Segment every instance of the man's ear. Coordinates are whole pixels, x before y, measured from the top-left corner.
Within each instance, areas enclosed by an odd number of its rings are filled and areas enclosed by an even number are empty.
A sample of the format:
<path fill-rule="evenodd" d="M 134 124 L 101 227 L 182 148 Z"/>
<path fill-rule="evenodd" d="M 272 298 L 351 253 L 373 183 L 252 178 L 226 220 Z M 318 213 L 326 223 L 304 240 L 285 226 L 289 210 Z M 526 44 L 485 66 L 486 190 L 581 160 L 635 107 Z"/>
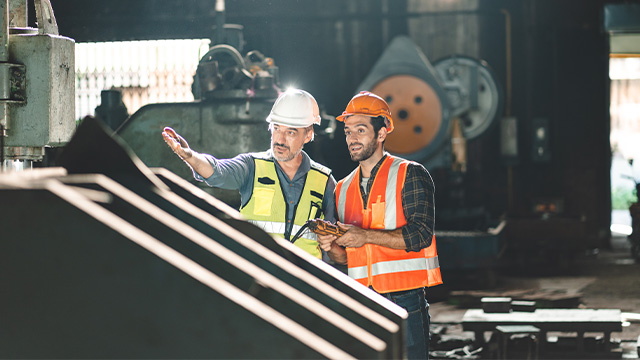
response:
<path fill-rule="evenodd" d="M 384 127 L 379 130 L 378 135 L 377 141 L 384 142 L 388 133 L 387 129 Z"/>
<path fill-rule="evenodd" d="M 304 144 L 311 142 L 314 136 L 314 129 L 312 128 L 307 131 L 306 132 L 305 137 Z"/>

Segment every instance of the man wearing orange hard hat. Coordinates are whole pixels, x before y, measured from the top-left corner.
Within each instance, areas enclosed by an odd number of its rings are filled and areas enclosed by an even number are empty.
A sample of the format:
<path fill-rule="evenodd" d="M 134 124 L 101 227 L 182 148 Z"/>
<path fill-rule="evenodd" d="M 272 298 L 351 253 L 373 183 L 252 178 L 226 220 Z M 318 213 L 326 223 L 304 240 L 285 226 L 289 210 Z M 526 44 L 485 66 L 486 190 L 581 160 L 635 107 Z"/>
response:
<path fill-rule="evenodd" d="M 393 156 L 383 150 L 387 134 L 393 131 L 393 121 L 389 107 L 385 100 L 370 92 L 361 92 L 351 99 L 342 115 L 336 118 L 343 122 L 348 149 L 352 160 L 360 164 L 355 170 L 336 185 L 335 196 L 338 224 L 346 233 L 339 237 L 332 235 L 319 235 L 318 240 L 322 249 L 327 252 L 334 262 L 342 264 L 347 263 L 348 275 L 406 309 L 408 313 L 406 337 L 407 355 L 409 359 L 428 359 L 429 347 L 429 306 L 425 296 L 425 288 L 442 283 L 436 248 L 434 232 L 434 185 L 430 174 L 421 164 Z"/>

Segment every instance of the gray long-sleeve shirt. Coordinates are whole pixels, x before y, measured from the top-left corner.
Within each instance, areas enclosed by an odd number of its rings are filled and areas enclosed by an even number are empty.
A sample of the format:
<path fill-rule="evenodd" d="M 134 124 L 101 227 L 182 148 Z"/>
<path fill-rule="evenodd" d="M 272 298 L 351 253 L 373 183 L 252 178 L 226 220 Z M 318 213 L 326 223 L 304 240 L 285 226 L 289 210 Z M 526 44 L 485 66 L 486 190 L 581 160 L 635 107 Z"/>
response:
<path fill-rule="evenodd" d="M 209 186 L 227 189 L 238 189 L 240 193 L 242 206 L 246 205 L 253 193 L 253 182 L 255 174 L 255 163 L 251 154 L 245 153 L 229 159 L 218 159 L 210 155 L 205 155 L 214 170 L 213 176 L 205 179 L 194 171 L 194 178 L 199 181 L 203 181 Z M 307 172 L 311 169 L 311 158 L 302 150 L 303 160 L 292 181 L 283 171 L 278 162 L 274 160 L 276 170 L 286 201 L 294 201 L 296 206 L 304 187 Z M 335 202 L 333 194 L 336 184 L 334 177 L 330 175 L 324 194 L 322 207 L 326 220 L 334 222 L 335 218 Z M 287 223 L 287 232 L 290 232 L 293 225 L 295 206 L 288 206 L 287 220 L 292 221 Z M 266 153 L 273 159 L 271 150 Z"/>

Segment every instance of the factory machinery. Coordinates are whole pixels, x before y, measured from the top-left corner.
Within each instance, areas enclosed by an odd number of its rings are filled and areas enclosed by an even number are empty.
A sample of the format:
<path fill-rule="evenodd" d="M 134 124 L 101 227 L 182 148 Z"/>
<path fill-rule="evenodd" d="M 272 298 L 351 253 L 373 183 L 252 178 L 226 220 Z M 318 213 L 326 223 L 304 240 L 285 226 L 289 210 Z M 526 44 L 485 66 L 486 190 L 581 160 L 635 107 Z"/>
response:
<path fill-rule="evenodd" d="M 462 182 L 466 171 L 466 141 L 479 137 L 493 127 L 500 114 L 502 93 L 490 68 L 485 62 L 464 56 L 454 56 L 440 60 L 432 65 L 408 37 L 401 36 L 393 40 L 357 90 L 370 90 L 386 99 L 393 112 L 396 126 L 395 131 L 389 135 L 385 147 L 389 152 L 423 163 L 433 173 L 439 169 L 445 170 L 447 182 L 455 185 L 445 192 L 449 195 L 439 205 L 439 224 L 446 224 L 445 219 L 460 217 L 487 217 L 484 209 L 458 205 L 464 198 Z M 188 140 L 192 147 L 220 158 L 228 158 L 244 152 L 259 151 L 269 148 L 271 142 L 264 122 L 279 91 L 278 70 L 274 61 L 257 51 L 251 51 L 242 57 L 242 30 L 240 26 L 226 24 L 225 28 L 225 44 L 215 44 L 200 61 L 193 86 L 196 102 L 152 104 L 142 107 L 117 127 L 117 132 L 147 166 L 163 166 L 195 184 L 190 169 L 159 140 L 159 135 L 165 126 L 173 127 Z M 498 231 L 491 233 L 486 228 L 464 231 L 447 231 L 446 225 L 438 228 L 439 252 L 446 260 L 441 262 L 444 270 L 472 270 L 495 267 L 501 247 Z M 239 207 L 238 192 L 211 188 L 200 183 L 201 188 L 234 207 Z M 335 127 L 335 119 L 326 115 L 317 137 L 319 144 Z"/>
<path fill-rule="evenodd" d="M 386 138 L 385 149 L 394 154 L 424 164 L 436 182 L 436 205 L 437 209 L 436 230 L 441 267 L 448 281 L 472 274 L 480 277 L 478 284 L 492 286 L 494 271 L 500 264 L 499 258 L 504 248 L 501 232 L 505 225 L 490 218 L 482 204 L 470 204 L 465 191 L 467 167 L 467 141 L 482 137 L 494 127 L 501 115 L 502 91 L 492 70 L 486 62 L 466 56 L 453 55 L 439 60 L 432 64 L 409 37 L 399 36 L 392 40 L 356 91 L 369 90 L 381 96 L 388 102 L 395 120 L 395 130 Z"/>
<path fill-rule="evenodd" d="M 2 0 L 0 4 L 0 16 L 2 20 L 2 37 L 0 41 L 0 166 L 5 170 L 19 170 L 32 168 L 34 162 L 42 162 L 48 150 L 61 146 L 68 142 L 75 130 L 74 108 L 75 88 L 75 40 L 58 35 L 58 29 L 50 2 L 46 0 L 35 0 L 38 28 L 27 27 L 27 0 Z"/>
<path fill-rule="evenodd" d="M 166 147 L 160 136 L 165 126 L 172 127 L 186 139 L 192 148 L 223 158 L 231 158 L 240 153 L 263 150 L 270 148 L 270 137 L 265 120 L 269 114 L 273 104 L 282 90 L 279 86 L 279 72 L 274 60 L 255 50 L 242 55 L 244 43 L 241 25 L 226 24 L 217 28 L 213 36 L 214 44 L 199 62 L 192 87 L 196 101 L 179 103 L 160 103 L 143 106 L 122 123 L 112 126 L 142 160 L 149 166 L 162 166 L 187 179 L 192 179 L 191 170 Z M 237 191 L 210 188 L 203 186 L 204 190 L 236 208 L 240 207 L 240 198 Z M 110 114 L 109 109 L 103 109 L 103 113 Z"/>
<path fill-rule="evenodd" d="M 74 85 L 74 40 L 59 36 L 49 1 L 36 1 L 39 29 L 29 29 L 19 14 L 26 14 L 26 3 L 3 1 L 3 61 L 0 65 L 2 90 L 2 171 L 0 175 L 0 289 L 0 358 L 315 358 L 361 359 L 403 358 L 406 311 L 318 259 L 246 222 L 235 209 L 166 168 L 148 168 L 120 137 L 99 120 L 87 117 L 76 130 L 73 113 Z M 257 54 L 252 58 L 268 67 L 244 72 L 244 61 L 230 46 L 210 50 L 199 72 L 203 99 L 215 98 L 222 106 L 183 104 L 173 118 L 185 120 L 177 128 L 203 132 L 199 126 L 212 119 L 233 127 L 238 137 L 224 139 L 236 149 L 244 144 L 256 145 L 257 133 L 266 134 L 265 129 L 254 130 L 256 121 L 262 122 L 279 90 L 273 86 L 274 66 Z M 46 163 L 49 150 L 60 149 L 55 166 L 33 166 L 34 162 Z M 170 110 L 174 105 L 149 106 L 145 111 Z M 245 87 L 252 83 L 248 101 Z M 233 89 L 224 88 L 229 82 L 237 85 Z"/>
<path fill-rule="evenodd" d="M 527 199 L 532 210 L 525 214 L 514 214 L 514 167 L 523 155 L 519 153 L 517 120 L 509 111 L 510 66 L 507 62 L 506 96 L 492 68 L 483 60 L 455 54 L 431 62 L 408 36 L 398 36 L 391 40 L 369 73 L 353 91 L 369 90 L 381 96 L 390 104 L 396 129 L 386 138 L 385 149 L 391 153 L 424 164 L 436 183 L 436 229 L 442 268 L 450 285 L 454 273 L 477 276 L 488 283 L 473 282 L 481 286 L 492 286 L 496 268 L 503 266 L 516 266 L 523 270 L 549 268 L 541 265 L 566 264 L 584 245 L 581 241 L 586 231 L 585 221 L 564 216 L 562 199 Z M 241 26 L 217 23 L 210 51 L 200 60 L 193 87 L 196 100 L 191 102 L 151 104 L 142 107 L 114 128 L 146 165 L 164 167 L 195 184 L 191 171 L 158 137 L 165 126 L 173 127 L 197 150 L 222 158 L 229 158 L 241 153 L 267 150 L 270 141 L 265 120 L 280 89 L 278 70 L 274 60 L 256 51 L 245 52 Z M 333 168 L 347 160 L 330 156 L 343 144 L 334 133 L 336 126 L 334 117 L 325 114 L 312 148 L 320 155 L 316 159 Z M 542 163 L 550 161 L 549 122 L 546 118 L 532 121 L 532 161 Z M 237 191 L 211 188 L 200 183 L 202 189 L 236 208 L 241 204 Z M 481 168 L 504 172 L 505 186 L 497 190 L 498 185 L 486 180 L 498 178 L 482 172 Z M 494 154 L 491 160 L 481 158 L 482 149 Z M 481 161 L 500 162 L 500 166 L 480 166 Z M 491 198 L 485 192 L 488 185 L 497 197 Z M 468 155 L 468 149 L 481 150 Z"/>

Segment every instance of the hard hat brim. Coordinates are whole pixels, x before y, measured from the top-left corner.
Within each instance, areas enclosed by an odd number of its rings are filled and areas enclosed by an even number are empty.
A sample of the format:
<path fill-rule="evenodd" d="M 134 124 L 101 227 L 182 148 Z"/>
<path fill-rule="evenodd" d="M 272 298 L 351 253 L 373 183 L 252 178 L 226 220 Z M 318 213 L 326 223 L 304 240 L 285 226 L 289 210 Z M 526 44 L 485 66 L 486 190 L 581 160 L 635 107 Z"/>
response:
<path fill-rule="evenodd" d="M 344 122 L 344 120 L 348 117 L 352 115 L 353 114 L 343 114 L 338 116 L 337 115 L 336 120 Z"/>
<path fill-rule="evenodd" d="M 393 122 L 387 116 L 383 115 L 374 115 L 359 113 L 343 113 L 343 114 L 336 117 L 336 120 L 343 122 L 349 117 L 351 116 L 358 115 L 366 116 L 371 118 L 375 118 L 379 116 L 381 116 L 386 119 L 385 120 L 387 132 L 390 133 L 394 130 Z"/>
<path fill-rule="evenodd" d="M 293 128 L 305 128 L 312 125 L 320 125 L 321 119 L 319 115 L 311 122 L 304 124 L 300 124 L 299 119 L 295 119 L 284 117 L 279 116 L 272 114 L 267 117 L 266 121 L 270 123 Z"/>

